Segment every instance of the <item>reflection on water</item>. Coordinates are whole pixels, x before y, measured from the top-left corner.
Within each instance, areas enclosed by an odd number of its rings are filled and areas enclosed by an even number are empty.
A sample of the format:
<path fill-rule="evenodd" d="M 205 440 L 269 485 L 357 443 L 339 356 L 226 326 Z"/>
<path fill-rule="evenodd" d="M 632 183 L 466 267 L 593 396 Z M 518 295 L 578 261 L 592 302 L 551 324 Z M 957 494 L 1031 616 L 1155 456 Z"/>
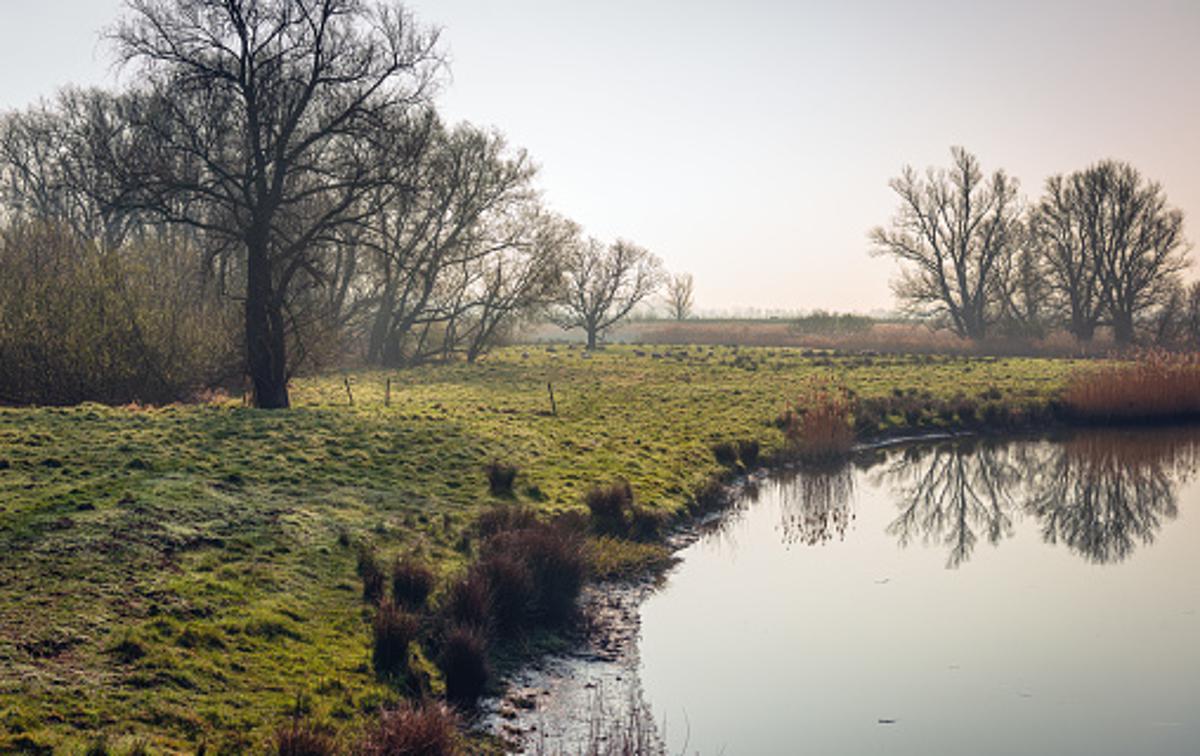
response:
<path fill-rule="evenodd" d="M 1200 753 L 1200 506 L 1200 430 L 1090 431 L 1051 441 L 956 440 L 871 452 L 848 465 L 762 479 L 721 527 L 686 548 L 665 586 L 642 605 L 638 679 L 658 717 L 666 719 L 670 752 L 707 753 L 1131 753 L 1154 754 Z"/>
<path fill-rule="evenodd" d="M 1121 561 L 1140 544 L 1151 544 L 1163 521 L 1175 518 L 1178 486 L 1194 477 L 1200 455 L 1195 432 L 1171 429 L 1151 432 L 1095 431 L 1059 442 L 1013 444 L 992 439 L 970 439 L 911 446 L 840 466 L 798 471 L 771 477 L 766 484 L 777 491 L 783 505 L 781 531 L 784 543 L 811 546 L 842 539 L 853 518 L 851 503 L 855 489 L 855 467 L 871 470 L 871 481 L 889 488 L 900 512 L 886 529 L 903 548 L 915 542 L 946 548 L 948 567 L 955 568 L 969 560 L 980 538 L 994 546 L 1013 534 L 1016 519 L 1034 517 L 1047 543 L 1062 543 L 1090 561 L 1101 564 Z"/>

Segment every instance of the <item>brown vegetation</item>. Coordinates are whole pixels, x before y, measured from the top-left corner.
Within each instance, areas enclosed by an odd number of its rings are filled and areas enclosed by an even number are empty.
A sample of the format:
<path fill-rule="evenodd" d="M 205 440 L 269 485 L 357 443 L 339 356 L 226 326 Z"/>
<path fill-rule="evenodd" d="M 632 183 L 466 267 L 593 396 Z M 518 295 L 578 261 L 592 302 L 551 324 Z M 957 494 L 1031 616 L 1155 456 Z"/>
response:
<path fill-rule="evenodd" d="M 811 461 L 819 461 L 841 456 L 849 452 L 855 439 L 851 421 L 854 409 L 854 404 L 845 389 L 815 383 L 782 414 L 779 421 L 787 439 L 789 447 L 799 458 Z"/>
<path fill-rule="evenodd" d="M 1075 419 L 1093 422 L 1117 421 L 1122 422 L 1145 421 L 1157 422 L 1190 419 L 1200 416 L 1200 353 L 1176 354 L 1153 350 L 1140 353 L 1134 360 L 1106 364 L 1081 372 L 1069 384 L 1064 393 L 1064 402 Z"/>
<path fill-rule="evenodd" d="M 435 702 L 426 702 L 421 704 L 404 704 L 396 709 L 384 711 L 377 722 L 367 734 L 357 752 L 365 756 L 448 756 L 461 753 L 458 716 L 443 704 Z"/>

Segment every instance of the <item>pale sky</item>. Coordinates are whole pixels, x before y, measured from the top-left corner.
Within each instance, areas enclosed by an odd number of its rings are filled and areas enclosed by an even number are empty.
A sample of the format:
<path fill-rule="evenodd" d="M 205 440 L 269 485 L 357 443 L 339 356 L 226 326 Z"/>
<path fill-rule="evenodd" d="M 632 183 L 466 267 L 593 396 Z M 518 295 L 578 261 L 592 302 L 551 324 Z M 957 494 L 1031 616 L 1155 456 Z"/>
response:
<path fill-rule="evenodd" d="M 1001 166 L 1019 178 L 1026 196 L 1036 198 L 1046 177 L 1109 157 L 1127 160 L 1164 186 L 1171 203 L 1185 211 L 1189 239 L 1200 240 L 1200 1 L 1066 2 L 728 2 L 417 0 L 408 4 L 423 22 L 442 27 L 453 70 L 439 103 L 447 118 L 497 126 L 542 165 L 541 184 L 549 204 L 601 238 L 625 237 L 652 249 L 673 270 L 693 272 L 701 310 L 749 308 L 866 310 L 890 308 L 894 262 L 868 256 L 867 231 L 890 218 L 896 203 L 886 183 L 904 164 L 945 165 L 950 145 L 962 144 L 979 156 L 986 171 Z M 66 83 L 103 84 L 113 81 L 108 49 L 97 32 L 120 12 L 121 0 L 0 0 L 0 108 L 20 107 Z"/>

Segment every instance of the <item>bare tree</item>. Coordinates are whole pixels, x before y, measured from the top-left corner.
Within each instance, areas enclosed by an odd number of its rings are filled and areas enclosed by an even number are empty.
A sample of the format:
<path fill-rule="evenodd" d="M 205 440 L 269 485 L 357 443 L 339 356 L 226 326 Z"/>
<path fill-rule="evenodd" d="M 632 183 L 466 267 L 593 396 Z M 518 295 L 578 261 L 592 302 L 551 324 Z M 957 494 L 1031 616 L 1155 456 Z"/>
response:
<path fill-rule="evenodd" d="M 557 300 L 558 308 L 554 315 L 555 322 L 564 329 L 581 328 L 586 332 L 588 350 L 595 349 L 602 334 L 630 313 L 635 306 L 653 294 L 662 283 L 663 275 L 660 260 L 645 249 L 621 239 L 607 247 L 595 239 L 577 239 L 564 256 L 563 287 Z"/>
<path fill-rule="evenodd" d="M 362 218 L 376 189 L 395 185 L 395 176 L 405 168 L 413 122 L 428 103 L 441 63 L 436 49 L 437 33 L 417 29 L 410 15 L 396 7 L 370 6 L 362 0 L 129 0 L 130 16 L 112 32 L 123 61 L 140 65 L 135 126 L 150 136 L 147 153 L 131 170 L 127 180 L 142 190 L 139 201 L 171 222 L 193 226 L 242 255 L 245 280 L 245 339 L 247 367 L 260 408 L 288 407 L 287 309 L 294 282 L 306 276 L 319 281 L 324 274 L 320 259 L 338 241 L 341 228 Z"/>
<path fill-rule="evenodd" d="M 694 282 L 693 277 L 689 272 L 668 277 L 666 284 L 666 298 L 671 316 L 678 321 L 682 321 L 690 317 L 694 303 Z"/>
<path fill-rule="evenodd" d="M 901 199 L 901 206 L 890 228 L 877 227 L 870 233 L 874 254 L 889 254 L 910 265 L 895 286 L 896 295 L 915 313 L 946 318 L 954 332 L 966 338 L 981 339 L 1003 312 L 1003 273 L 1017 245 L 1021 211 L 1017 196 L 1017 182 L 999 170 L 985 181 L 977 159 L 961 147 L 951 149 L 953 165 L 949 170 L 928 170 L 922 179 L 910 166 L 889 184 Z"/>
<path fill-rule="evenodd" d="M 1183 212 L 1167 207 L 1165 194 L 1157 183 L 1145 182 L 1138 171 L 1126 163 L 1104 161 L 1084 171 L 1080 180 L 1083 189 L 1087 223 L 1088 244 L 1098 266 L 1105 304 L 1117 342 L 1125 344 L 1133 342 L 1135 325 L 1140 315 L 1158 305 L 1164 304 L 1170 293 L 1177 274 L 1187 266 L 1186 247 L 1182 232 Z"/>
<path fill-rule="evenodd" d="M 1099 261 L 1093 243 L 1100 212 L 1096 196 L 1088 190 L 1082 175 L 1077 173 L 1068 177 L 1052 176 L 1046 182 L 1045 195 L 1031 212 L 1030 221 L 1031 241 L 1044 263 L 1046 284 L 1064 317 L 1068 331 L 1080 341 L 1091 341 L 1103 315 L 1105 303 L 1103 294 Z"/>

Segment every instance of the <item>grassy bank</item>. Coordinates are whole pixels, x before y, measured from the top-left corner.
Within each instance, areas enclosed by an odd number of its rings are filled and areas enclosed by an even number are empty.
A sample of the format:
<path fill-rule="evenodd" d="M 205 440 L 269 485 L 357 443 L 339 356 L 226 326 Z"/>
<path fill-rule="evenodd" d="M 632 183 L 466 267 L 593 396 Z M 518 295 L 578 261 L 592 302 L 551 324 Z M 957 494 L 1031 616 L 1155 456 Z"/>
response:
<path fill-rule="evenodd" d="M 485 467 L 494 460 L 517 467 L 513 499 L 548 513 L 582 510 L 588 490 L 623 476 L 644 508 L 674 514 L 732 463 L 722 444 L 756 441 L 762 458 L 782 449 L 780 413 L 816 382 L 837 383 L 874 408 L 859 435 L 974 424 L 1004 424 L 1037 413 L 1062 392 L 1073 363 L 1059 360 L 833 356 L 781 349 L 617 347 L 590 356 L 577 348 L 507 348 L 478 364 L 349 375 L 352 407 L 342 375 L 296 381 L 293 411 L 273 414 L 239 407 L 236 402 L 157 408 L 0 409 L 0 747 L 82 749 L 97 732 L 119 746 L 146 738 L 152 749 L 258 750 L 295 710 L 348 732 L 401 694 L 376 680 L 371 663 L 371 612 L 362 602 L 356 546 L 369 543 L 385 558 L 416 549 L 446 582 L 468 564 L 470 527 L 480 512 L 506 497 L 491 494 Z M 605 540 L 595 559 L 607 571 L 637 556 Z M 546 385 L 553 384 L 555 415 Z"/>

